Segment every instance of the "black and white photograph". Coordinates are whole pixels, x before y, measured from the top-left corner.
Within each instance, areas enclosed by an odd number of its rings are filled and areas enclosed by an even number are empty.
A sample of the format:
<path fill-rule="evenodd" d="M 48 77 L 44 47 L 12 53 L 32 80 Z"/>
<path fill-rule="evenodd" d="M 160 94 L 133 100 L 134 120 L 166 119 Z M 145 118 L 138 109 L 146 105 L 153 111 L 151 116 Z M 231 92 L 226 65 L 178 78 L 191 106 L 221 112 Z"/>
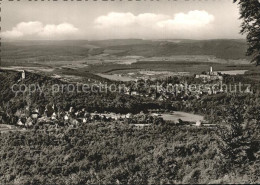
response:
<path fill-rule="evenodd" d="M 21 0 L 0 0 L 0 181 L 0 185 L 75 184 L 260 184 L 260 178 L 260 0 L 254 0 Z"/>

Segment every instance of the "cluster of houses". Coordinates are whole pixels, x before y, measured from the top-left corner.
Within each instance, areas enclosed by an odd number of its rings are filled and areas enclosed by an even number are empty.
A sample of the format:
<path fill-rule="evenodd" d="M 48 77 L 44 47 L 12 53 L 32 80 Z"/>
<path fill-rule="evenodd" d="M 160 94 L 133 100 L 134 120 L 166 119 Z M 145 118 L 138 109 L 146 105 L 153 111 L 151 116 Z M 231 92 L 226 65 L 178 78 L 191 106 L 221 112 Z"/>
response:
<path fill-rule="evenodd" d="M 87 112 L 85 108 L 76 111 L 72 106 L 68 111 L 58 111 L 54 104 L 53 106 L 47 105 L 42 115 L 37 108 L 32 111 L 28 111 L 28 107 L 24 110 L 19 110 L 14 114 L 18 117 L 17 126 L 29 128 L 36 124 L 41 125 L 45 124 L 68 125 L 77 125 L 82 123 L 86 123 L 96 121 L 102 121 L 106 122 L 113 121 L 123 121 L 131 124 L 149 124 L 154 123 L 155 120 L 158 119 L 158 116 L 145 114 L 141 112 L 135 115 L 131 113 L 126 114 L 114 113 L 107 112 L 101 113 L 96 112 L 92 113 Z"/>

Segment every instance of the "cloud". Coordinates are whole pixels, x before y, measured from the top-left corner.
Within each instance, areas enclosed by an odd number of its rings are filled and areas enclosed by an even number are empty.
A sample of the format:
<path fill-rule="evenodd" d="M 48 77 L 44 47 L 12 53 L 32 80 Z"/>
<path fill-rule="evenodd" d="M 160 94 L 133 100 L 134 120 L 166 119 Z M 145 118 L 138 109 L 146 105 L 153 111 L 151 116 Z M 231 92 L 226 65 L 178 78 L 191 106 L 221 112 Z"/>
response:
<path fill-rule="evenodd" d="M 145 13 L 141 14 L 140 13 L 137 17 L 136 15 L 136 21 L 137 21 L 139 25 L 144 26 L 154 26 L 156 22 L 170 18 L 170 16 L 161 14 Z"/>
<path fill-rule="evenodd" d="M 96 18 L 94 22 L 96 27 L 98 28 L 102 28 L 117 27 L 136 26 L 136 25 L 140 26 L 153 25 L 156 21 L 163 20 L 167 18 L 169 18 L 169 16 L 160 14 L 146 13 L 140 14 L 136 16 L 133 14 L 129 12 L 125 13 L 111 12 L 106 15 L 100 16 L 97 18 Z"/>
<path fill-rule="evenodd" d="M 136 15 L 130 12 L 125 13 L 123 12 L 111 12 L 106 15 L 98 16 L 94 21 L 94 27 L 98 33 L 102 35 L 102 34 L 107 33 L 103 36 L 109 35 L 115 37 L 136 37 L 147 38 L 180 37 L 184 38 L 195 37 L 203 37 L 204 34 L 209 33 L 212 28 L 212 23 L 215 19 L 213 15 L 203 10 L 194 10 L 186 13 L 182 12 L 171 15 L 160 14 L 150 13 L 144 13 Z"/>
<path fill-rule="evenodd" d="M 99 16 L 95 21 L 96 27 L 100 28 L 115 27 L 121 26 L 122 27 L 131 25 L 135 23 L 135 18 L 136 18 L 133 14 L 128 12 L 129 13 L 122 13 L 112 12 L 105 16 Z"/>
<path fill-rule="evenodd" d="M 41 22 L 36 21 L 34 22 L 22 22 L 18 24 L 10 31 L 6 31 L 2 33 L 2 36 L 5 38 L 13 39 L 23 37 L 25 35 L 29 35 L 36 34 L 41 31 L 43 26 Z"/>
<path fill-rule="evenodd" d="M 161 27 L 161 28 L 180 29 L 187 29 L 192 28 L 192 29 L 206 26 L 212 22 L 214 21 L 214 16 L 205 11 L 201 11 L 195 10 L 196 11 L 191 11 L 186 14 L 182 13 L 175 14 L 174 18 L 172 19 L 162 20 L 164 21 L 157 22 L 157 26 Z"/>
<path fill-rule="evenodd" d="M 18 24 L 9 31 L 6 31 L 2 33 L 3 38 L 10 39 L 17 39 L 25 37 L 40 38 L 56 37 L 57 38 L 70 35 L 75 33 L 79 30 L 71 24 L 67 23 L 63 23 L 56 25 L 52 24 L 48 24 L 44 26 L 41 22 L 37 21 L 33 21 L 35 22 L 22 22 Z"/>
<path fill-rule="evenodd" d="M 23 33 L 16 30 L 12 30 L 10 31 L 6 31 L 2 33 L 2 36 L 5 38 L 13 38 L 13 39 L 22 37 L 23 35 Z"/>
<path fill-rule="evenodd" d="M 81 31 L 73 25 L 69 23 L 53 24 L 44 24 L 38 21 L 26 22 L 21 22 L 9 30 L 5 31 L 1 34 L 4 39 L 61 39 L 80 38 L 97 39 L 104 38 L 102 39 L 117 38 L 141 38 L 145 39 L 162 38 L 202 38 L 210 36 L 216 32 L 213 28 L 217 27 L 213 24 L 215 17 L 206 11 L 202 10 L 195 10 L 187 12 L 181 12 L 171 15 L 152 13 L 146 13 L 134 14 L 130 12 L 111 12 L 105 15 L 98 16 L 92 23 L 94 24 L 82 25 L 85 29 Z"/>
<path fill-rule="evenodd" d="M 76 33 L 78 30 L 78 28 L 75 28 L 72 24 L 66 23 L 61 23 L 63 24 L 55 25 L 46 25 L 40 33 L 39 31 L 39 35 L 41 36 L 45 36 L 50 37 L 60 35 L 66 35 Z"/>

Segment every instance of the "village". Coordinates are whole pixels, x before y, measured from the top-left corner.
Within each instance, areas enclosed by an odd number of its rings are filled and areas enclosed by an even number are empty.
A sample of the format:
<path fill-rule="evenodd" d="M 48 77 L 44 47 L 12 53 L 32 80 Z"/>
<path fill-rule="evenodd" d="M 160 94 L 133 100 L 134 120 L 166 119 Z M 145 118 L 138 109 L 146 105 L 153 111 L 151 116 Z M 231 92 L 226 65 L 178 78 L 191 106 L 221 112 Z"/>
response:
<path fill-rule="evenodd" d="M 138 114 L 134 115 L 130 113 L 126 114 L 119 114 L 107 112 L 103 113 L 96 113 L 98 112 L 90 113 L 84 109 L 76 111 L 72 106 L 68 111 L 60 111 L 54 106 L 46 106 L 44 114 L 40 114 L 38 108 L 31 112 L 27 111 L 18 111 L 14 114 L 19 118 L 16 124 L 21 127 L 28 128 L 32 128 L 35 124 L 40 126 L 44 125 L 65 126 L 76 126 L 79 124 L 102 121 L 103 122 L 109 122 L 113 121 L 124 122 L 138 126 L 146 125 L 151 124 L 156 124 L 163 123 L 163 119 L 155 115 L 150 114 L 150 115 L 145 114 L 142 112 Z"/>
<path fill-rule="evenodd" d="M 64 110 L 54 104 L 49 104 L 45 106 L 44 110 L 40 110 L 39 106 L 32 109 L 28 106 L 24 109 L 20 109 L 15 112 L 14 117 L 10 118 L 8 124 L 15 125 L 22 128 L 31 128 L 35 126 L 51 125 L 55 127 L 60 126 L 77 126 L 78 124 L 82 124 L 101 121 L 106 122 L 116 121 L 135 125 L 140 127 L 155 124 L 163 123 L 166 121 L 171 121 L 179 125 L 180 123 L 189 125 L 202 126 L 202 120 L 197 120 L 185 122 L 182 119 L 164 120 L 160 113 L 165 113 L 171 115 L 173 111 L 166 110 L 151 110 L 145 113 L 142 111 L 137 114 L 128 113 L 124 114 L 109 112 L 105 111 L 101 113 L 96 111 L 90 112 L 87 111 L 87 107 L 79 110 L 75 110 L 75 107 L 71 106 L 68 110 Z M 215 89 L 210 86 L 204 86 L 204 88 L 194 89 L 187 88 L 187 81 L 183 80 L 179 80 L 179 83 L 174 85 L 172 83 L 166 84 L 169 86 L 159 85 L 161 86 L 156 85 L 152 81 L 147 87 L 137 86 L 134 89 L 131 83 L 126 86 L 126 91 L 122 93 L 128 96 L 138 96 L 150 99 L 156 102 L 170 102 L 173 106 L 180 101 L 185 107 L 190 106 L 188 99 L 199 99 L 204 95 L 210 95 L 220 93 L 224 93 L 223 89 Z M 219 84 L 223 81 L 223 77 L 220 73 L 214 72 L 211 67 L 209 72 L 199 75 L 194 75 L 194 80 L 199 80 L 205 83 L 210 83 Z M 21 72 L 21 77 L 17 82 L 23 81 L 26 77 L 26 73 L 23 69 Z M 0 121 L 4 122 L 6 115 L 2 112 L 0 115 Z"/>

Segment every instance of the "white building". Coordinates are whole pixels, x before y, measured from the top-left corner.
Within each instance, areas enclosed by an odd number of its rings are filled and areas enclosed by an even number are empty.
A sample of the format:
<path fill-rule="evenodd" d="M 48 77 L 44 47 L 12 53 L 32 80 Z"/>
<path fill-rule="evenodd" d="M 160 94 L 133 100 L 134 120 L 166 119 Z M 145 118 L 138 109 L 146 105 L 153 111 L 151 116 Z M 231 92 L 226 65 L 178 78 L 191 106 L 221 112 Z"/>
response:
<path fill-rule="evenodd" d="M 21 76 L 22 80 L 25 79 L 25 72 L 26 71 L 22 70 L 22 75 Z"/>

